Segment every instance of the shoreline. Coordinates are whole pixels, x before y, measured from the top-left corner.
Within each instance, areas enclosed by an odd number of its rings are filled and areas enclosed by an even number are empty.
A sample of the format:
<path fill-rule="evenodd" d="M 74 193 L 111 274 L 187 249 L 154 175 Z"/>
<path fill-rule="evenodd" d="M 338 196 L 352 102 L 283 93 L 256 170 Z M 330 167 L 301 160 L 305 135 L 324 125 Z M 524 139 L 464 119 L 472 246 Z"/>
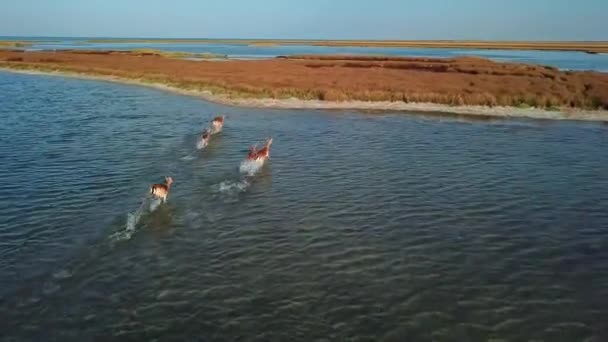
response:
<path fill-rule="evenodd" d="M 114 38 L 79 37 L 71 39 L 78 39 L 87 44 L 109 43 L 114 44 L 153 43 L 172 44 L 228 44 L 243 45 L 256 47 L 291 46 L 303 45 L 308 46 L 342 47 L 406 48 L 459 49 L 502 50 L 516 50 L 578 52 L 593 54 L 608 53 L 608 41 L 597 40 L 593 41 L 561 41 L 491 40 L 420 40 L 354 39 L 264 39 L 248 38 L 242 39 L 220 38 Z M 7 37 L 0 40 L 0 47 L 23 47 L 30 46 L 35 43 L 46 42 L 57 42 L 63 38 L 50 37 L 42 38 L 38 40 L 16 39 L 20 37 Z"/>
<path fill-rule="evenodd" d="M 90 43 L 164 43 L 168 44 L 175 43 L 208 44 L 240 44 L 259 47 L 301 45 L 333 47 L 365 47 L 388 48 L 437 48 L 497 50 L 563 51 L 579 52 L 592 54 L 601 53 L 608 53 L 608 41 L 495 41 L 473 40 L 369 40 L 362 39 L 344 40 L 293 39 L 171 39 L 120 38 L 106 39 L 94 38 L 86 41 Z"/>
<path fill-rule="evenodd" d="M 293 98 L 286 99 L 266 98 L 234 98 L 221 94 L 215 94 L 209 90 L 192 90 L 156 82 L 145 81 L 141 79 L 63 71 L 44 71 L 33 69 L 12 68 L 0 65 L 0 71 L 21 74 L 62 77 L 109 82 L 146 87 L 183 95 L 197 97 L 207 101 L 224 105 L 249 108 L 327 110 L 388 111 L 411 112 L 431 114 L 436 113 L 476 117 L 499 118 L 515 118 L 553 120 L 562 120 L 608 122 L 608 110 L 595 110 L 573 109 L 548 110 L 540 108 L 522 108 L 507 106 L 453 105 L 420 102 L 416 103 L 392 101 L 363 101 L 357 100 L 339 101 L 309 100 Z"/>

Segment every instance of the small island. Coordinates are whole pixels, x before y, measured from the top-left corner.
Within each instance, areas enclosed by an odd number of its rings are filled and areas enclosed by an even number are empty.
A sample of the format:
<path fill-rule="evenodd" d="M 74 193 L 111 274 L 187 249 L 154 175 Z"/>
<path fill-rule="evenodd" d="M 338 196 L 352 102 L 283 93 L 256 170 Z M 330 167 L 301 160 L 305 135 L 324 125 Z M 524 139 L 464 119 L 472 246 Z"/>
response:
<path fill-rule="evenodd" d="M 299 39 L 149 39 L 114 38 L 110 39 L 92 39 L 86 42 L 91 43 L 165 43 L 212 44 L 239 44 L 259 47 L 304 45 L 311 46 L 344 47 L 404 48 L 444 48 L 498 50 L 526 50 L 549 51 L 577 51 L 589 53 L 608 53 L 608 42 L 604 41 L 490 41 L 468 40 L 321 40 Z"/>
<path fill-rule="evenodd" d="M 95 78 L 156 87 L 202 97 L 212 101 L 241 106 L 285 108 L 336 108 L 444 112 L 476 115 L 608 121 L 608 74 L 589 71 L 561 71 L 554 67 L 513 63 L 502 63 L 476 57 L 446 58 L 411 58 L 407 57 L 302 55 L 260 60 L 226 60 L 225 56 L 205 55 L 190 56 L 185 53 L 163 53 L 152 50 L 116 51 L 82 50 L 48 51 L 32 51 L 0 50 L 0 68 L 14 71 L 52 73 L 70 76 Z"/>

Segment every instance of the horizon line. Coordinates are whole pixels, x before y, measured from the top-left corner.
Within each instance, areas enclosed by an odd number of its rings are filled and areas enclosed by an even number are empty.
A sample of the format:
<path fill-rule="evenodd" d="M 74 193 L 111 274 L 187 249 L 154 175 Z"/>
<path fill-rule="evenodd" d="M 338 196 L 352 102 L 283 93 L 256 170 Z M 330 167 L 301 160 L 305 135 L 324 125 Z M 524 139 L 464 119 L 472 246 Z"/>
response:
<path fill-rule="evenodd" d="M 241 40 L 246 41 L 250 40 L 265 41 L 350 41 L 354 42 L 358 41 L 397 42 L 483 42 L 579 42 L 602 43 L 608 43 L 608 40 L 534 40 L 512 39 L 498 39 L 494 40 L 488 39 L 383 39 L 375 38 L 371 39 L 359 38 L 342 39 L 338 38 L 228 38 L 224 37 L 220 38 L 196 37 L 154 37 L 144 36 L 138 37 L 134 36 L 130 37 L 126 36 L 58 36 L 11 35 L 0 35 L 0 39 L 12 39 L 21 38 L 32 39 L 36 38 L 51 39 L 65 38 L 74 39 L 105 39 L 114 40 L 137 39 L 162 40 Z"/>

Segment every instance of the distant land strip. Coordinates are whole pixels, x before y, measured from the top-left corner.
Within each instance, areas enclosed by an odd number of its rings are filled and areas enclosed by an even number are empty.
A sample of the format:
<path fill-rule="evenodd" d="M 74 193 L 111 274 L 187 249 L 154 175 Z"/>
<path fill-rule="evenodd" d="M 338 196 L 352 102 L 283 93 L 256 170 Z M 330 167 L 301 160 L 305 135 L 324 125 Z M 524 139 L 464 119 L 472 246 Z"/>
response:
<path fill-rule="evenodd" d="M 561 71 L 554 67 L 511 63 L 501 63 L 477 57 L 441 58 L 411 58 L 407 57 L 302 55 L 263 60 L 189 60 L 172 55 L 156 54 L 151 51 L 91 51 L 74 50 L 57 52 L 41 51 L 0 51 L 0 68 L 14 70 L 84 76 L 145 85 L 202 96 L 207 99 L 230 104 L 283 108 L 344 108 L 437 111 L 471 114 L 608 121 L 608 73 L 585 71 Z"/>
<path fill-rule="evenodd" d="M 303 45 L 320 46 L 355 47 L 434 48 L 482 49 L 521 50 L 571 51 L 577 51 L 589 53 L 608 53 L 608 41 L 479 41 L 457 40 L 319 40 L 273 39 L 133 39 L 117 38 L 115 39 L 92 39 L 86 42 L 91 43 L 190 43 L 213 44 L 240 44 L 263 47 L 277 45 Z"/>

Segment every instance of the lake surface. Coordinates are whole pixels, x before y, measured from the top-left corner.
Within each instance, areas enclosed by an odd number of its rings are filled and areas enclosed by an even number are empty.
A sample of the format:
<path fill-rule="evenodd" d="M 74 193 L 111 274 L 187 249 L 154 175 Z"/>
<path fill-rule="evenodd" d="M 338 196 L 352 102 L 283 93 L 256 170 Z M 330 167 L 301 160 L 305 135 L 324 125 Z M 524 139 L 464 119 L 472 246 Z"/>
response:
<path fill-rule="evenodd" d="M 175 51 L 220 54 L 237 59 L 249 59 L 272 58 L 282 55 L 307 54 L 337 54 L 405 56 L 424 57 L 438 57 L 442 58 L 466 56 L 476 56 L 488 58 L 496 61 L 530 63 L 553 66 L 566 70 L 591 70 L 608 72 L 608 54 L 589 54 L 582 52 L 548 51 L 514 50 L 445 49 L 423 48 L 383 48 L 361 47 L 336 47 L 301 45 L 297 46 L 250 46 L 246 44 L 222 44 L 178 43 L 147 42 L 143 43 L 118 43 L 114 42 L 102 43 L 89 43 L 90 38 L 56 38 L 34 37 L 0 37 L 0 40 L 33 40 L 33 45 L 28 48 L 33 50 L 48 49 L 98 49 L 127 50 L 147 48 L 168 51 Z"/>
<path fill-rule="evenodd" d="M 77 341 L 103 340 L 298 341 L 588 341 L 608 341 L 608 126 L 594 123 L 502 120 L 488 121 L 398 113 L 365 113 L 349 111 L 259 110 L 228 107 L 145 88 L 91 81 L 0 73 L 0 281 L 0 341 L 42 340 Z M 141 216 L 137 225 L 127 229 L 127 214 L 137 210 L 151 183 L 160 182 L 168 174 L 176 180 L 167 203 Z M 253 177 L 241 175 L 237 169 L 249 146 L 271 135 L 274 139 L 270 161 Z M 225 129 L 204 151 L 195 151 L 196 136 L 209 119 L 218 112 L 228 115 Z"/>

